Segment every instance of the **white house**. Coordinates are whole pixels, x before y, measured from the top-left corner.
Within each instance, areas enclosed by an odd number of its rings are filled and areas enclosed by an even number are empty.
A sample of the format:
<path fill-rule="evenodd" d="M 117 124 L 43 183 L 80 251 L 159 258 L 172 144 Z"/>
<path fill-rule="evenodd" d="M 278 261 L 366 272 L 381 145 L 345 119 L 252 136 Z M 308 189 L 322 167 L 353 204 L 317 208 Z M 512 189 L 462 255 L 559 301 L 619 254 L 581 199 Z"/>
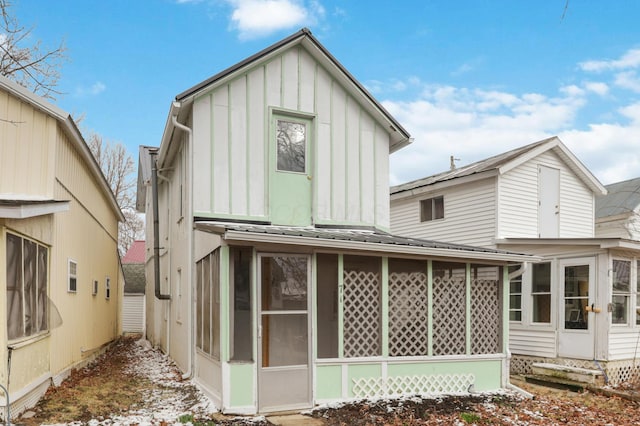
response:
<path fill-rule="evenodd" d="M 395 236 L 389 233 L 388 156 L 411 142 L 409 134 L 319 42 L 306 28 L 177 95 L 172 103 L 159 149 L 141 147 L 138 207 L 147 213 L 147 337 L 171 356 L 188 377 L 192 376 L 224 412 L 247 413 L 306 408 L 318 403 L 349 398 L 421 392 L 464 392 L 473 385 L 478 392 L 506 387 L 507 264 L 522 262 L 530 257 L 482 248 Z"/>
<path fill-rule="evenodd" d="M 629 379 L 637 356 L 640 327 L 636 311 L 640 303 L 638 281 L 640 243 L 622 234 L 601 236 L 595 233 L 596 198 L 606 195 L 606 189 L 566 147 L 558 138 L 553 137 L 459 168 L 393 187 L 391 191 L 391 215 L 392 233 L 436 239 L 537 255 L 543 258 L 541 262 L 530 264 L 520 279 L 513 279 L 510 284 L 509 347 L 512 354 L 511 368 L 513 372 L 530 373 L 533 362 L 552 363 L 604 370 L 610 383 L 617 383 Z"/>

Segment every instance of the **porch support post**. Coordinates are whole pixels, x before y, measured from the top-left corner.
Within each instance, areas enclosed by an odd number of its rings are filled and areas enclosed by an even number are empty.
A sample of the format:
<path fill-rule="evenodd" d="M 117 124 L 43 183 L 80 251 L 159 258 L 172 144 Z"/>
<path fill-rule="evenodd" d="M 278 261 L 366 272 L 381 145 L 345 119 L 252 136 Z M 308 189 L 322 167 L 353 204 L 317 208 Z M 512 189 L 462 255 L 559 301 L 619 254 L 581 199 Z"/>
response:
<path fill-rule="evenodd" d="M 312 363 L 314 363 L 317 358 L 317 344 L 318 346 L 317 337 L 317 297 L 317 255 L 315 252 L 311 257 L 311 289 L 310 294 L 311 302 L 309 305 L 312 307 L 311 312 L 311 324 L 310 337 L 312 352 Z M 315 365 L 313 369 L 314 372 L 313 383 L 315 383 Z"/>
<path fill-rule="evenodd" d="M 466 335 L 465 339 L 466 347 L 466 354 L 469 355 L 471 354 L 471 329 L 472 325 L 471 312 L 471 264 L 467 262 L 466 267 L 465 279 L 466 283 L 466 293 L 465 297 L 466 311 L 465 315 L 466 319 Z"/>
<path fill-rule="evenodd" d="M 339 254 L 338 257 L 338 358 L 344 358 L 344 298 L 343 294 L 344 284 L 344 258 L 343 254 Z"/>
<path fill-rule="evenodd" d="M 509 298 L 510 288 L 509 269 L 507 265 L 502 267 L 503 272 L 502 287 L 502 332 L 502 352 L 506 354 L 508 353 L 509 335 Z"/>
<path fill-rule="evenodd" d="M 432 260 L 427 260 L 427 301 L 428 305 L 427 328 L 427 336 L 428 342 L 427 355 L 432 357 L 433 353 L 433 278 L 432 273 L 433 269 Z"/>
<path fill-rule="evenodd" d="M 389 353 L 389 285 L 388 280 L 389 276 L 388 257 L 382 257 L 381 284 L 381 304 L 382 310 L 381 323 L 382 327 L 381 332 L 382 333 L 381 338 L 382 351 L 381 355 L 384 357 L 388 357 Z"/>
<path fill-rule="evenodd" d="M 230 255 L 229 251 L 229 247 L 225 245 L 220 247 L 220 270 L 219 274 L 220 284 L 219 288 L 220 306 L 220 359 L 224 362 L 229 362 L 230 348 L 229 330 L 230 324 L 229 297 L 229 287 L 230 283 L 229 270 Z"/>

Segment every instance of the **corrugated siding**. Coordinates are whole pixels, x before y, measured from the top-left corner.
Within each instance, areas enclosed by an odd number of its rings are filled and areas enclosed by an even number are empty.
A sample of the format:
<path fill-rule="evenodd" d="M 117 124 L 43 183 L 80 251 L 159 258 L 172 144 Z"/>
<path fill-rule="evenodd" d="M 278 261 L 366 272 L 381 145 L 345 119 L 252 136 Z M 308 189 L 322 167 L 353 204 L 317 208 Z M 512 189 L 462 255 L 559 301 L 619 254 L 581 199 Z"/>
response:
<path fill-rule="evenodd" d="M 493 244 L 495 225 L 495 198 L 494 179 L 490 178 L 437 192 L 427 193 L 408 199 L 391 201 L 391 214 L 392 232 L 396 234 L 441 241 L 480 246 L 489 246 Z M 440 196 L 444 197 L 445 219 L 425 222 L 420 222 L 420 200 Z"/>
<path fill-rule="evenodd" d="M 123 299 L 122 314 L 122 328 L 123 332 L 131 332 L 136 333 L 144 331 L 145 296 L 146 295 L 125 295 Z"/>
<path fill-rule="evenodd" d="M 521 329 L 514 327 L 510 327 L 509 332 L 509 348 L 512 354 L 517 354 L 555 358 L 556 354 L 556 335 L 555 330 L 551 329 L 547 330 L 537 330 L 529 328 Z"/>
<path fill-rule="evenodd" d="M 588 238 L 593 237 L 593 207 L 594 203 L 593 194 L 575 175 L 557 155 L 551 151 L 547 151 L 539 156 L 509 171 L 500 177 L 499 198 L 500 218 L 498 228 L 498 235 L 502 238 L 515 237 L 538 238 L 538 165 L 543 165 L 560 170 L 560 238 Z"/>
<path fill-rule="evenodd" d="M 383 228 L 389 228 L 388 199 L 388 166 L 378 167 L 388 160 L 389 135 L 387 131 L 377 123 L 335 79 L 311 57 L 302 46 L 287 51 L 264 64 L 249 70 L 243 75 L 198 98 L 194 105 L 194 204 L 196 216 L 228 215 L 245 219 L 268 220 L 268 186 L 269 106 L 313 115 L 312 144 L 312 157 L 315 162 L 310 174 L 313 180 L 314 202 L 313 211 L 316 223 L 341 223 L 373 225 Z"/>
<path fill-rule="evenodd" d="M 634 358 L 640 358 L 640 329 L 632 330 L 627 329 L 625 330 L 617 330 L 613 328 L 609 335 L 609 359 L 610 361 Z"/>
<path fill-rule="evenodd" d="M 38 196 L 52 198 L 55 166 L 55 145 L 57 124 L 56 120 L 14 97 L 4 91 L 0 91 L 0 115 L 3 119 L 0 123 L 0 193 L 7 194 Z"/>

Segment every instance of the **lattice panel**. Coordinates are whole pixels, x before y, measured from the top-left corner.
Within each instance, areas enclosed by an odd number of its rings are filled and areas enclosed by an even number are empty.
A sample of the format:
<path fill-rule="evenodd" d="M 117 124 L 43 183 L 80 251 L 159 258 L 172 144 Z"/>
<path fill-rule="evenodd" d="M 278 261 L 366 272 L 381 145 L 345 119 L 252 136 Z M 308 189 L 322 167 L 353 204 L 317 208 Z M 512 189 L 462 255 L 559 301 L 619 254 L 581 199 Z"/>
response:
<path fill-rule="evenodd" d="M 471 282 L 471 354 L 494 354 L 500 352 L 501 322 L 501 307 L 499 295 L 498 284 L 497 280 L 482 280 L 478 279 Z"/>
<path fill-rule="evenodd" d="M 372 272 L 353 270 L 344 270 L 344 357 L 364 357 L 381 355 L 381 310 L 379 274 Z"/>
<path fill-rule="evenodd" d="M 465 325 L 465 282 L 464 277 L 445 278 L 435 277 L 433 284 L 433 355 L 440 355 L 465 354 L 465 343 L 466 328 Z"/>
<path fill-rule="evenodd" d="M 404 273 L 394 273 L 389 274 L 389 356 L 409 356 L 428 355 L 428 335 L 427 320 L 428 314 L 427 291 L 427 278 L 425 273 L 418 272 Z"/>
<path fill-rule="evenodd" d="M 409 394 L 420 394 L 424 395 L 433 394 L 453 394 L 468 393 L 475 380 L 475 374 L 445 374 L 439 375 L 401 376 L 383 378 L 375 377 L 353 379 L 353 393 L 356 398 L 365 398 L 389 396 L 397 396 Z"/>

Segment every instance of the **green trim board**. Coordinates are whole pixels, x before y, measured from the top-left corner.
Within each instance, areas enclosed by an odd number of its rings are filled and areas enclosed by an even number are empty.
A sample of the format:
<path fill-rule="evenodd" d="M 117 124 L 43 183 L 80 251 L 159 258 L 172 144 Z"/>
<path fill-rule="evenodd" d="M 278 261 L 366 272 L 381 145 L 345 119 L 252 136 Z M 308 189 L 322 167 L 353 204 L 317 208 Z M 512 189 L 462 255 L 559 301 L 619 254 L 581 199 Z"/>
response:
<path fill-rule="evenodd" d="M 389 354 L 389 266 L 388 257 L 382 257 L 381 268 L 381 307 L 382 305 L 381 320 L 382 324 L 381 331 L 381 336 L 382 356 L 386 358 Z"/>
<path fill-rule="evenodd" d="M 339 253 L 338 258 L 338 358 L 344 358 L 344 255 Z"/>
<path fill-rule="evenodd" d="M 470 355 L 472 351 L 471 337 L 472 321 L 471 294 L 471 264 L 466 262 L 465 273 L 465 314 L 466 318 L 465 331 L 465 354 Z"/>

